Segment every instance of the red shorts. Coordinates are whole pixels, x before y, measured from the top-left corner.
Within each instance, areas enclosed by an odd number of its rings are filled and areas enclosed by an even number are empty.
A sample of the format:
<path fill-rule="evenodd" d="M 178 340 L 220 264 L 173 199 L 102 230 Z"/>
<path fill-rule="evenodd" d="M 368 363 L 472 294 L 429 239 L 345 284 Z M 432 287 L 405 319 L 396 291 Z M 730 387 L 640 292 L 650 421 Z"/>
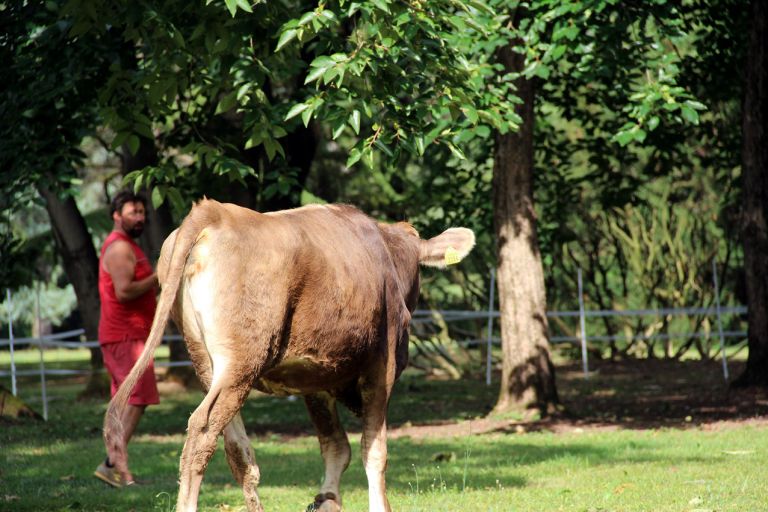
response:
<path fill-rule="evenodd" d="M 100 344 L 104 358 L 104 363 L 111 376 L 111 396 L 114 397 L 120 384 L 124 381 L 142 352 L 145 344 L 144 340 L 135 340 L 112 343 Z M 128 401 L 132 405 L 150 405 L 159 403 L 159 397 L 152 361 L 147 369 L 137 382 Z"/>

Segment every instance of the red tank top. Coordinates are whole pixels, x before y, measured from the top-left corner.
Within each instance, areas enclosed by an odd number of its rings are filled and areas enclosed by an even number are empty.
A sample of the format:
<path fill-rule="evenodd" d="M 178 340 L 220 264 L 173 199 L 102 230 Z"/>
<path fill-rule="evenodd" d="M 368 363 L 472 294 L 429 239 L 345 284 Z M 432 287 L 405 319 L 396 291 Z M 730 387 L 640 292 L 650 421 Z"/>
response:
<path fill-rule="evenodd" d="M 110 244 L 117 240 L 123 240 L 129 243 L 134 251 L 136 262 L 134 280 L 141 280 L 151 275 L 153 270 L 147 258 L 139 246 L 128 236 L 122 233 L 114 231 L 108 235 L 101 249 L 101 259 L 99 265 L 99 292 L 101 303 L 100 319 L 98 332 L 100 344 L 106 344 L 130 340 L 146 340 L 150 331 L 156 307 L 155 289 L 150 290 L 133 300 L 121 303 L 117 299 L 111 275 L 104 269 L 102 263 L 105 251 Z"/>

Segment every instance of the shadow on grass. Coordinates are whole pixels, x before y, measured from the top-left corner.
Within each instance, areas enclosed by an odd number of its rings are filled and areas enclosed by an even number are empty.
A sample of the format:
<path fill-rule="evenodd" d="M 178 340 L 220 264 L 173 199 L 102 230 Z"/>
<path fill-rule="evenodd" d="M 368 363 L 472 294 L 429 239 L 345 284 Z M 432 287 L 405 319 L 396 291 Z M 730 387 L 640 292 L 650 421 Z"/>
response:
<path fill-rule="evenodd" d="M 0 495 L 0 510 L 168 510 L 163 500 L 175 502 L 179 456 L 182 448 L 183 435 L 177 433 L 160 435 L 141 432 L 131 445 L 131 464 L 142 484 L 134 489 L 113 490 L 91 476 L 104 451 L 100 439 L 81 426 L 82 436 L 68 435 L 66 440 L 44 435 L 8 444 L 3 433 L 3 449 L 0 455 Z M 609 445 L 576 440 L 559 441 L 553 436 L 531 442 L 527 436 L 474 435 L 450 439 L 420 440 L 402 438 L 389 440 L 388 486 L 391 492 L 412 493 L 416 489 L 480 489 L 523 487 L 529 483 L 526 476 L 539 465 L 561 463 L 571 467 L 588 468 L 630 463 L 639 468 L 645 463 L 666 462 L 670 455 L 658 451 L 658 443 L 634 439 L 622 445 L 626 450 Z M 261 490 L 292 489 L 291 502 L 308 503 L 322 479 L 323 468 L 317 441 L 307 436 L 284 439 L 254 439 L 252 443 L 262 474 Z M 242 501 L 220 445 L 207 471 L 201 496 L 226 494 L 228 504 L 239 507 Z M 343 490 L 365 492 L 367 484 L 360 459 L 359 436 L 353 435 L 353 460 L 343 479 Z M 708 463 L 706 459 L 696 456 L 677 458 L 674 462 Z"/>
<path fill-rule="evenodd" d="M 168 503 L 175 502 L 178 466 L 187 419 L 203 398 L 202 391 L 163 394 L 161 404 L 150 408 L 139 426 L 136 439 L 131 445 L 132 466 L 145 485 L 116 492 L 91 476 L 103 453 L 101 426 L 106 403 L 94 401 L 78 402 L 73 399 L 80 386 L 52 386 L 49 422 L 27 420 L 0 423 L 0 510 L 168 510 Z M 404 437 L 389 440 L 388 484 L 390 491 L 408 494 L 416 488 L 492 489 L 528 486 L 527 475 L 541 467 L 567 472 L 566 468 L 597 468 L 629 463 L 640 471 L 643 464 L 712 463 L 711 459 L 693 455 L 673 457 L 649 439 L 607 443 L 597 439 L 519 436 L 505 430 L 496 434 L 420 440 Z M 625 417 L 658 419 L 696 417 L 715 407 L 712 417 L 727 413 L 726 405 L 741 414 L 763 411 L 751 402 L 736 401 L 732 396 L 703 393 L 697 379 L 711 375 L 713 390 L 717 367 L 705 364 L 662 367 L 650 364 L 627 367 L 602 365 L 592 379 L 584 380 L 573 367 L 558 374 L 564 399 L 586 423 L 604 422 L 603 412 L 618 411 Z M 289 503 L 308 504 L 322 478 L 322 462 L 315 437 L 299 437 L 313 432 L 302 401 L 256 395 L 247 402 L 242 412 L 262 474 L 262 489 L 287 493 Z M 485 416 L 496 398 L 498 389 L 473 379 L 457 381 L 429 381 L 406 375 L 397 385 L 390 407 L 389 422 L 393 427 L 409 422 L 415 425 L 431 425 Z M 220 448 L 206 473 L 202 499 L 213 495 L 238 509 L 242 501 Z M 368 488 L 360 459 L 359 434 L 351 434 L 354 456 L 343 480 L 343 489 L 361 492 Z M 349 431 L 359 431 L 359 422 L 344 412 L 344 423 Z M 677 406 L 670 391 L 698 399 Z M 621 427 L 648 426 L 646 422 L 623 421 Z"/>

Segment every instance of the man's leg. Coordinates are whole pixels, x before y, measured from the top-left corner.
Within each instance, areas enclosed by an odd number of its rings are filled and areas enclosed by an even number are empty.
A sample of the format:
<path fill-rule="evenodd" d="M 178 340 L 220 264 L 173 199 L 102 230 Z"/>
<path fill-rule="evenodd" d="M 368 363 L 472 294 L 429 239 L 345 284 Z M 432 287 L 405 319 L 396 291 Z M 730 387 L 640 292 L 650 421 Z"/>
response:
<path fill-rule="evenodd" d="M 127 459 L 127 446 L 143 414 L 146 407 L 145 405 L 135 405 L 127 404 L 122 419 L 122 423 L 124 431 L 123 444 L 123 453 L 125 453 Z M 122 474 L 123 480 L 125 482 L 133 482 L 133 477 L 130 470 Z M 126 459 L 126 468 L 128 465 Z"/>
<path fill-rule="evenodd" d="M 128 404 L 125 409 L 123 418 L 124 434 L 124 442 L 126 446 L 131 438 L 144 412 L 146 405 L 134 405 Z"/>
<path fill-rule="evenodd" d="M 107 448 L 107 459 L 102 465 L 104 469 L 97 469 L 97 473 L 113 474 L 119 477 L 115 480 L 123 484 L 134 481 L 128 466 L 127 446 L 143 414 L 147 404 L 158 404 L 159 400 L 153 365 L 151 363 L 148 369 L 135 385 L 131 398 L 143 402 L 142 405 L 125 404 L 119 426 L 122 431 L 121 446 L 117 447 L 117 452 L 113 453 L 113 449 Z M 111 393 L 113 397 L 131 370 L 143 350 L 143 341 L 137 341 L 102 345 L 105 365 L 111 376 Z M 127 469 L 119 472 L 115 465 Z M 107 482 L 114 486 L 113 482 Z"/>

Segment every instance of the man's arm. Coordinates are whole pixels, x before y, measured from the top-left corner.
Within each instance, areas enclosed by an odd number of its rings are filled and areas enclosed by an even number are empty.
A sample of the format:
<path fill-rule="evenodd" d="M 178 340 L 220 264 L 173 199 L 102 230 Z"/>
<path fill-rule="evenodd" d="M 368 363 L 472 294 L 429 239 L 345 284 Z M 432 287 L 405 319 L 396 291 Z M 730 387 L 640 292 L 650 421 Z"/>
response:
<path fill-rule="evenodd" d="M 105 252 L 102 264 L 106 270 L 111 276 L 118 301 L 122 302 L 131 301 L 157 286 L 158 282 L 156 272 L 141 280 L 134 280 L 136 260 L 133 250 L 127 242 L 119 240 L 112 243 Z"/>

